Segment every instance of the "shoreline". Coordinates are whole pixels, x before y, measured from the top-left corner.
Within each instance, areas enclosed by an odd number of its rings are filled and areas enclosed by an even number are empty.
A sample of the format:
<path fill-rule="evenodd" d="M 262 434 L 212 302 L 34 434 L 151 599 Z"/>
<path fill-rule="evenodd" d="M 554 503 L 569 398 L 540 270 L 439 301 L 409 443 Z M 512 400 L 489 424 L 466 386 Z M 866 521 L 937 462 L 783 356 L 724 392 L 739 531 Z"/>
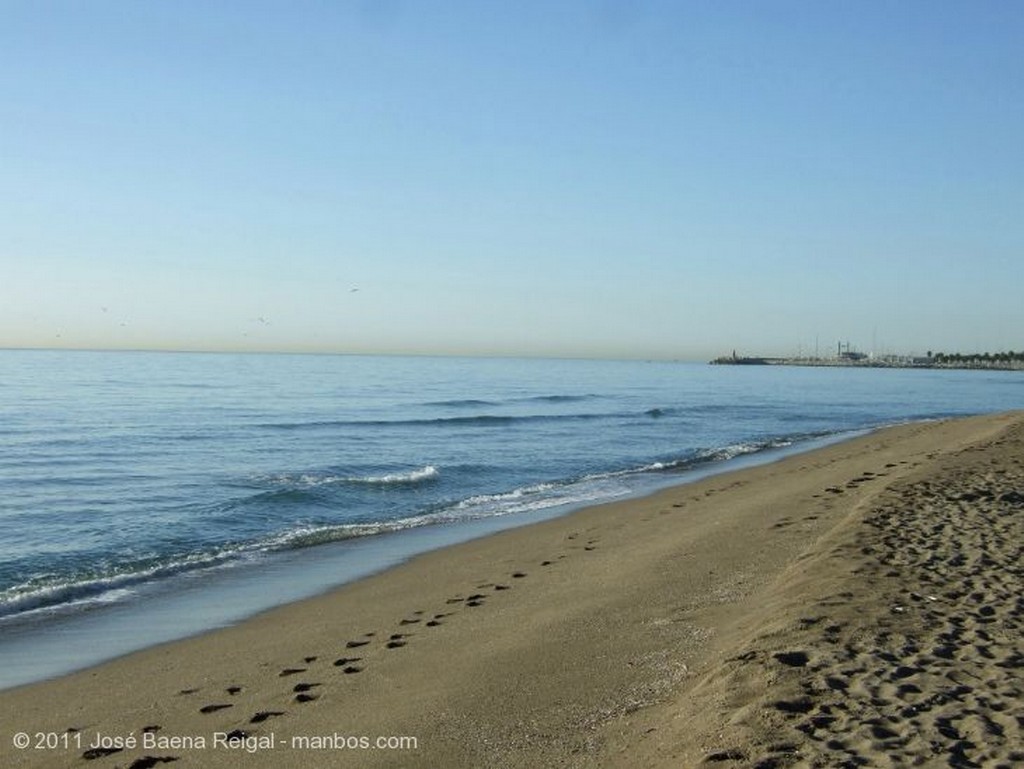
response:
<path fill-rule="evenodd" d="M 857 720 L 828 701 L 829 692 L 855 701 L 860 685 L 878 702 L 917 696 L 900 686 L 916 686 L 924 702 L 941 683 L 920 649 L 887 651 L 903 678 L 873 685 L 871 660 L 854 659 L 864 674 L 831 674 L 854 663 L 829 658 L 834 638 L 869 636 L 876 624 L 913 617 L 877 600 L 894 578 L 872 570 L 873 554 L 901 548 L 884 513 L 900 512 L 925 483 L 938 510 L 948 497 L 962 507 L 982 476 L 994 484 L 1018 483 L 1024 416 L 1018 412 L 893 427 L 765 464 L 674 486 L 641 498 L 608 503 L 420 555 L 394 568 L 313 598 L 264 612 L 238 625 L 148 649 L 67 676 L 0 692 L 0 763 L 8 767 L 63 766 L 84 760 L 86 737 L 135 738 L 139 744 L 88 761 L 92 767 L 153 766 L 172 758 L 175 766 L 336 766 L 338 753 L 295 744 L 293 739 L 324 735 L 416 737 L 416 748 L 367 750 L 349 758 L 360 766 L 695 765 L 712 756 L 720 766 L 750 765 L 766 757 L 785 767 L 834 741 L 836 754 L 867 755 L 902 737 L 896 725 L 868 724 L 865 744 Z M 988 637 L 1019 620 L 1020 609 L 1000 603 L 1015 584 L 994 586 L 984 562 L 972 576 L 987 601 L 973 610 Z M 992 711 L 1003 740 L 989 739 L 985 748 L 1007 762 L 1021 728 Z M 57 736 L 54 748 L 17 750 L 11 738 L 19 732 Z M 1019 527 L 1015 498 L 999 487 L 995 496 L 973 498 L 1009 506 L 998 525 Z M 212 745 L 213 734 L 252 738 L 254 750 Z M 994 659 L 1012 663 L 1020 652 L 1003 640 Z M 1022 694 L 1012 681 L 998 681 L 1001 701 Z M 900 520 L 897 532 L 917 532 L 915 520 Z M 840 736 L 815 740 L 816 730 L 841 732 Z M 202 748 L 182 741 L 200 736 L 208 741 Z M 927 531 L 915 551 L 928 554 Z M 270 735 L 283 743 L 255 746 Z"/>
<path fill-rule="evenodd" d="M 490 516 L 442 525 L 427 525 L 323 544 L 313 548 L 269 553 L 259 561 L 179 574 L 164 582 L 141 583 L 136 596 L 83 612 L 58 612 L 50 616 L 0 618 L 0 654 L 10 662 L 7 670 L 0 670 L 0 691 L 40 682 L 93 667 L 159 645 L 187 639 L 243 622 L 267 611 L 324 594 L 361 579 L 373 577 L 425 553 L 562 516 L 590 506 L 642 498 L 665 489 L 685 485 L 704 478 L 776 461 L 871 432 L 863 429 L 815 436 L 795 443 L 768 444 L 751 452 L 721 460 L 695 461 L 691 466 L 660 477 L 653 473 L 626 495 L 588 502 L 567 503 L 511 515 Z M 271 590 L 258 590 L 259 584 L 268 582 Z"/>

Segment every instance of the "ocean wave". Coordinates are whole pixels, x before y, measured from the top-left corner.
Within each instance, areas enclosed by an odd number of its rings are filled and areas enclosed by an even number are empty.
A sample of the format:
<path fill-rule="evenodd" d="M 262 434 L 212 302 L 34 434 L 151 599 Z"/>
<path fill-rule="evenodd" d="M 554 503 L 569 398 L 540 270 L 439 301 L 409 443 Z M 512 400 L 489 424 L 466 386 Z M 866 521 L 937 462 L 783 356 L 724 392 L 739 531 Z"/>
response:
<path fill-rule="evenodd" d="M 387 473 L 380 475 L 342 475 L 331 473 L 315 473 L 264 475 L 255 477 L 256 482 L 287 486 L 291 489 L 306 489 L 340 484 L 393 486 L 412 485 L 437 480 L 440 476 L 440 470 L 431 464 L 411 471 Z"/>
<path fill-rule="evenodd" d="M 510 491 L 493 494 L 477 495 L 462 500 L 454 505 L 454 510 L 464 510 L 489 504 L 511 502 L 533 495 L 544 493 L 557 487 L 557 483 L 539 483 L 532 485 L 518 488 Z"/>
<path fill-rule="evenodd" d="M 609 499 L 630 493 L 626 487 L 551 483 L 535 485 L 491 495 L 477 495 L 434 511 L 389 521 L 313 526 L 307 526 L 284 533 L 267 542 L 267 550 L 290 550 L 395 532 L 432 525 L 447 524 L 535 511 L 551 508 Z"/>
<path fill-rule="evenodd" d="M 133 588 L 165 578 L 198 570 L 225 566 L 259 547 L 255 545 L 227 547 L 215 552 L 197 553 L 168 559 L 160 563 L 134 566 L 127 564 L 114 573 L 85 576 L 73 576 L 48 583 L 35 581 L 15 586 L 0 593 L 0 618 L 40 611 L 74 608 L 116 602 L 134 594 Z"/>
<path fill-rule="evenodd" d="M 346 483 L 374 485 L 404 485 L 436 480 L 440 475 L 439 469 L 432 465 L 427 466 L 405 473 L 391 473 L 377 476 L 351 477 L 344 479 Z"/>
<path fill-rule="evenodd" d="M 125 600 L 135 594 L 141 585 L 188 573 L 227 567 L 269 552 L 292 550 L 421 527 L 601 502 L 632 494 L 645 488 L 629 478 L 676 472 L 781 447 L 830 433 L 818 433 L 746 441 L 725 446 L 696 449 L 679 456 L 618 469 L 587 474 L 573 478 L 530 483 L 516 488 L 447 502 L 434 509 L 396 519 L 376 521 L 306 524 L 244 542 L 229 543 L 201 552 L 168 556 L 158 563 L 151 561 L 120 565 L 113 573 L 65 578 L 45 577 L 0 592 L 0 619 L 33 612 L 66 610 Z M 441 476 L 437 466 L 427 465 L 412 470 L 368 475 L 316 474 L 265 476 L 261 482 L 280 483 L 290 487 L 262 493 L 235 502 L 236 508 L 260 499 L 307 499 L 301 487 L 314 487 L 331 483 L 377 484 L 384 485 L 429 482 Z"/>
<path fill-rule="evenodd" d="M 707 464 L 727 461 L 737 457 L 785 447 L 802 440 L 808 440 L 826 435 L 828 433 L 817 433 L 798 436 L 778 437 L 738 443 L 720 447 L 697 449 L 682 456 L 653 462 L 622 469 L 586 475 L 583 479 L 619 478 L 629 476 L 647 474 L 683 471 Z"/>
<path fill-rule="evenodd" d="M 677 410 L 673 408 L 663 407 L 655 407 L 644 412 L 645 415 L 653 418 L 659 418 L 675 414 Z"/>
<path fill-rule="evenodd" d="M 553 394 L 549 395 L 530 396 L 522 398 L 516 400 L 520 402 L 535 402 L 566 403 L 581 402 L 590 400 L 599 399 L 601 396 L 594 394 L 570 395 L 572 394 Z"/>
<path fill-rule="evenodd" d="M 501 405 L 498 402 L 478 399 L 454 399 L 450 400 L 438 401 L 425 403 L 424 405 L 434 407 L 459 408 L 488 407 L 493 407 Z"/>
<path fill-rule="evenodd" d="M 519 423 L 596 420 L 622 418 L 631 415 L 620 413 L 597 413 L 512 415 L 488 414 L 422 419 L 392 420 L 335 420 L 300 422 L 262 423 L 257 427 L 265 429 L 288 431 L 327 429 L 350 427 L 362 428 L 367 427 L 392 428 L 412 427 L 505 426 Z"/>

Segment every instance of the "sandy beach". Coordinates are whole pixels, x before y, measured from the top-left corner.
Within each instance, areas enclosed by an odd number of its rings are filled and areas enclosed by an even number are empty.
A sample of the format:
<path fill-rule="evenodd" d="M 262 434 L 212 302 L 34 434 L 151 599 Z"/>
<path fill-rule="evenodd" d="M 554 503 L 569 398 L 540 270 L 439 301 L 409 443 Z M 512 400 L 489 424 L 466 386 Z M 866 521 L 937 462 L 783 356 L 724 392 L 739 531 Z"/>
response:
<path fill-rule="evenodd" d="M 1024 603 L 1021 576 L 1024 541 L 1024 416 L 1020 412 L 895 427 L 763 466 L 720 475 L 640 499 L 604 505 L 424 555 L 391 570 L 319 597 L 270 611 L 237 626 L 151 649 L 58 679 L 0 693 L 0 767 L 314 767 L 325 766 L 482 767 L 600 766 L 651 767 L 1015 766 L 1024 763 Z"/>

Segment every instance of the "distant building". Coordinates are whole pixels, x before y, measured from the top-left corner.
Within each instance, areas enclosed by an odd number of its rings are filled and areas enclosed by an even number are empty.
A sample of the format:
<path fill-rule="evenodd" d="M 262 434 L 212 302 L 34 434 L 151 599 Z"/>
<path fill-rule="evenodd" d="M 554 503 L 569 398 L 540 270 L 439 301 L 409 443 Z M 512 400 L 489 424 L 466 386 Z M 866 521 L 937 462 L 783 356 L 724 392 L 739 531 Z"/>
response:
<path fill-rule="evenodd" d="M 841 360 L 855 362 L 867 359 L 868 355 L 860 352 L 846 350 L 839 353 L 839 359 Z"/>

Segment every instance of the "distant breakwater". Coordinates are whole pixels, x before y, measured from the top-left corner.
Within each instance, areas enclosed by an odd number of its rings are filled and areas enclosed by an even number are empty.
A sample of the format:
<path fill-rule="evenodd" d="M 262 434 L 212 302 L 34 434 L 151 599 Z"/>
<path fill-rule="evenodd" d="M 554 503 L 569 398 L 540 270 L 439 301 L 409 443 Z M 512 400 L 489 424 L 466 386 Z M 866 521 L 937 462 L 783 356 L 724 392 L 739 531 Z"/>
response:
<path fill-rule="evenodd" d="M 783 357 L 737 356 L 733 355 L 720 357 L 710 361 L 710 365 L 759 365 L 823 367 L 890 368 L 913 369 L 981 370 L 1024 371 L 1024 360 L 1020 359 L 973 358 L 955 359 L 920 358 L 905 356 L 892 356 L 834 357 L 830 358 L 810 357 Z"/>

